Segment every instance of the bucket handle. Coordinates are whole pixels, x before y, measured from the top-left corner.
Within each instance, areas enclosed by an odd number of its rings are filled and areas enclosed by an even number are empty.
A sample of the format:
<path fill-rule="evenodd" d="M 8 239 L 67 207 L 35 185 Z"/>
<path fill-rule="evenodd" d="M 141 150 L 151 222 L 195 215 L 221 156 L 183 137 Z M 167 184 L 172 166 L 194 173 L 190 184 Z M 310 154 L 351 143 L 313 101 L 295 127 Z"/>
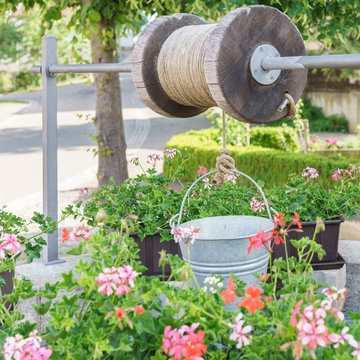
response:
<path fill-rule="evenodd" d="M 177 223 L 178 227 L 181 223 L 182 216 L 185 203 L 186 200 L 188 196 L 193 188 L 199 181 L 208 176 L 212 174 L 217 172 L 218 170 L 217 169 L 209 172 L 203 175 L 194 182 L 187 191 L 182 201 L 179 213 L 174 215 L 170 220 L 169 222 L 170 226 L 170 228 L 174 228 L 175 226 L 174 222 L 176 218 L 178 218 Z M 273 221 L 270 210 L 271 210 L 276 213 L 277 213 L 275 210 L 269 207 L 268 202 L 261 188 L 260 187 L 252 178 L 245 174 L 235 169 L 228 169 L 231 171 L 246 178 L 254 184 L 261 195 L 265 203 L 266 209 L 270 220 Z"/>

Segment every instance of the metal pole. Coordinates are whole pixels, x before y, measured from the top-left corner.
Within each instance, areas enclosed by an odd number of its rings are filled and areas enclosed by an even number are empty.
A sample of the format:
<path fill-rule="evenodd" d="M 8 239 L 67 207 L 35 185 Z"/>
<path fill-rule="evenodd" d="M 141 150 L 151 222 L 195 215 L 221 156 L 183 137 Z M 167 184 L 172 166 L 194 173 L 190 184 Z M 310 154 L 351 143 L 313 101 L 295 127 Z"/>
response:
<path fill-rule="evenodd" d="M 44 215 L 49 216 L 57 222 L 58 211 L 57 176 L 57 83 L 56 76 L 49 73 L 48 69 L 50 65 L 56 64 L 57 58 L 56 41 L 56 37 L 52 35 L 43 35 L 42 40 L 42 118 L 43 136 L 42 140 L 43 144 L 43 209 Z M 52 264 L 60 262 L 58 258 L 58 229 L 55 232 L 47 235 L 46 258 L 47 264 Z"/>
<path fill-rule="evenodd" d="M 261 65 L 262 69 L 266 71 L 273 70 L 286 70 L 324 68 L 360 68 L 360 54 L 346 54 L 344 55 L 329 55 L 309 56 L 287 57 L 271 57 L 269 56 L 262 59 Z"/>
<path fill-rule="evenodd" d="M 106 73 L 113 72 L 118 73 L 131 72 L 131 64 L 107 63 L 102 64 L 79 64 L 57 65 L 52 65 L 48 68 L 50 73 Z"/>
<path fill-rule="evenodd" d="M 64 73 L 108 73 L 112 72 L 119 73 L 131 73 L 131 65 L 127 63 L 104 63 L 102 64 L 79 64 L 57 65 L 50 65 L 47 71 L 51 74 Z M 33 65 L 30 70 L 33 73 L 37 73 L 41 74 L 42 67 L 39 65 Z"/>

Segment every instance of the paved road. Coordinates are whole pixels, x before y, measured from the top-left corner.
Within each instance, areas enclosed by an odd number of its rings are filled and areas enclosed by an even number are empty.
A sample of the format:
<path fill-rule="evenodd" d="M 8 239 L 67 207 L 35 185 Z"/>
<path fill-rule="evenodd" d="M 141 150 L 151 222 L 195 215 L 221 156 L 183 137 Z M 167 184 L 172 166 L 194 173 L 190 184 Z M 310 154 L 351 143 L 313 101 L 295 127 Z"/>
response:
<path fill-rule="evenodd" d="M 11 115 L 1 109 L 6 104 L 0 104 L 0 164 L 2 170 L 0 174 L 0 205 L 8 205 L 9 209 L 18 213 L 23 209 L 31 210 L 35 208 L 41 212 L 42 167 L 41 156 L 41 91 L 35 91 L 26 93 L 6 96 L 2 99 L 14 99 L 28 101 L 28 106 L 18 105 L 19 109 L 16 113 Z M 96 179 L 97 159 L 92 157 L 92 153 L 85 150 L 95 149 L 95 145 L 86 133 L 95 134 L 94 125 L 85 119 L 86 115 L 94 116 L 94 90 L 92 85 L 79 84 L 67 86 L 58 88 L 58 143 L 60 204 L 62 194 L 70 190 L 77 190 L 86 186 L 96 187 Z M 149 153 L 163 148 L 172 135 L 192 129 L 198 129 L 209 126 L 208 122 L 201 117 L 186 119 L 172 119 L 161 117 L 144 106 L 139 98 L 132 83 L 131 74 L 121 74 L 121 81 L 123 112 L 126 138 L 128 148 L 128 158 L 145 152 Z M 77 114 L 83 114 L 82 118 L 78 118 Z M 129 173 L 134 174 L 131 168 Z"/>

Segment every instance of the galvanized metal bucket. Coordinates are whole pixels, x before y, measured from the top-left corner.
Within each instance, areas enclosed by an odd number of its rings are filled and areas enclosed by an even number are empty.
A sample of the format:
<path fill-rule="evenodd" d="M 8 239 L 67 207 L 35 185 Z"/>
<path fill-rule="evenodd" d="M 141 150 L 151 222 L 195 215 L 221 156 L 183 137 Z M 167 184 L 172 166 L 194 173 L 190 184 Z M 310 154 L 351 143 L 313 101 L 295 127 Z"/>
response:
<path fill-rule="evenodd" d="M 181 220 L 186 200 L 194 186 L 204 178 L 218 171 L 214 170 L 198 178 L 190 187 L 183 198 L 179 214 L 176 214 L 170 221 L 170 228 L 175 227 L 174 219 L 178 218 L 176 226 L 186 228 L 192 225 L 200 228 L 200 234 L 193 244 L 190 244 L 190 263 L 197 280 L 201 287 L 206 278 L 212 274 L 217 274 L 222 276 L 227 281 L 231 272 L 248 285 L 253 284 L 256 279 L 253 274 L 256 273 L 266 273 L 269 259 L 269 254 L 263 247 L 252 251 L 248 255 L 249 237 L 256 235 L 259 230 L 264 230 L 267 234 L 273 227 L 273 222 L 268 203 L 266 198 L 263 192 L 257 183 L 247 175 L 236 170 L 231 171 L 250 180 L 257 188 L 264 200 L 269 219 L 256 216 L 244 216 L 240 215 L 211 217 L 193 220 L 181 224 Z M 185 244 L 180 242 L 180 246 L 183 259 L 188 262 L 189 261 Z"/>

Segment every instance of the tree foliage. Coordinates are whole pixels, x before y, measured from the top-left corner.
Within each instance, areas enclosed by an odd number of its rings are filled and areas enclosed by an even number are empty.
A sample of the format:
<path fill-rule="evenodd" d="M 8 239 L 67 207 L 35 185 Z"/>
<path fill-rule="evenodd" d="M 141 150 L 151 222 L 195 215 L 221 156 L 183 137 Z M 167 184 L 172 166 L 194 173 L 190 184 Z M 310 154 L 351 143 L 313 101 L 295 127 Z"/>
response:
<path fill-rule="evenodd" d="M 0 0 L 0 14 L 15 12 L 20 3 L 24 6 L 26 11 L 32 9 L 37 4 L 41 10 L 40 18 L 42 23 L 50 32 L 54 25 L 62 19 L 63 11 L 68 12 L 68 19 L 67 28 L 76 30 L 71 42 L 76 45 L 81 37 L 89 39 L 91 43 L 93 62 L 118 62 L 117 47 L 119 37 L 125 34 L 125 30 L 130 29 L 137 33 L 151 16 L 166 15 L 181 12 L 192 13 L 211 21 L 218 20 L 231 10 L 241 6 L 261 4 L 273 6 L 284 12 L 294 21 L 305 39 L 314 39 L 323 43 L 326 48 L 331 48 L 334 43 L 344 42 L 347 36 L 357 40 L 360 36 L 360 7 L 359 0 L 251 0 L 246 1 L 238 0 L 98 0 Z M 99 167 L 98 176 L 100 185 L 108 182 L 112 176 L 119 184 L 127 178 L 126 158 L 125 154 L 126 146 L 121 111 L 120 85 L 118 76 L 113 74 L 103 75 L 95 74 L 96 116 L 95 124 L 99 143 Z"/>
<path fill-rule="evenodd" d="M 16 0 L 0 0 L 0 14 L 9 11 L 16 11 L 16 7 L 21 3 L 28 10 L 38 4 L 41 9 L 41 20 L 50 30 L 54 24 L 62 18 L 62 10 L 71 8 L 71 20 L 67 23 L 68 28 L 75 28 L 77 32 L 73 39 L 75 43 L 78 39 L 78 34 L 90 39 L 93 34 L 100 36 L 105 43 L 112 42 L 115 38 L 125 34 L 125 29 L 131 29 L 135 32 L 139 31 L 142 25 L 146 23 L 149 15 L 166 15 L 179 12 L 192 13 L 211 21 L 218 20 L 230 11 L 238 7 L 261 4 L 275 7 L 289 16 L 299 29 L 305 40 L 309 39 L 321 41 L 326 48 L 331 48 L 334 43 L 340 42 L 345 43 L 345 39 L 349 37 L 357 40 L 360 36 L 360 2 L 356 0 L 251 0 L 244 1 L 240 0 L 169 0 L 165 1 L 159 0 L 122 0 L 118 1 L 98 0 L 26 0 L 22 1 Z M 108 21 L 109 25 L 99 33 L 99 28 L 95 25 L 103 18 Z M 115 26 L 110 25 L 113 21 Z"/>

